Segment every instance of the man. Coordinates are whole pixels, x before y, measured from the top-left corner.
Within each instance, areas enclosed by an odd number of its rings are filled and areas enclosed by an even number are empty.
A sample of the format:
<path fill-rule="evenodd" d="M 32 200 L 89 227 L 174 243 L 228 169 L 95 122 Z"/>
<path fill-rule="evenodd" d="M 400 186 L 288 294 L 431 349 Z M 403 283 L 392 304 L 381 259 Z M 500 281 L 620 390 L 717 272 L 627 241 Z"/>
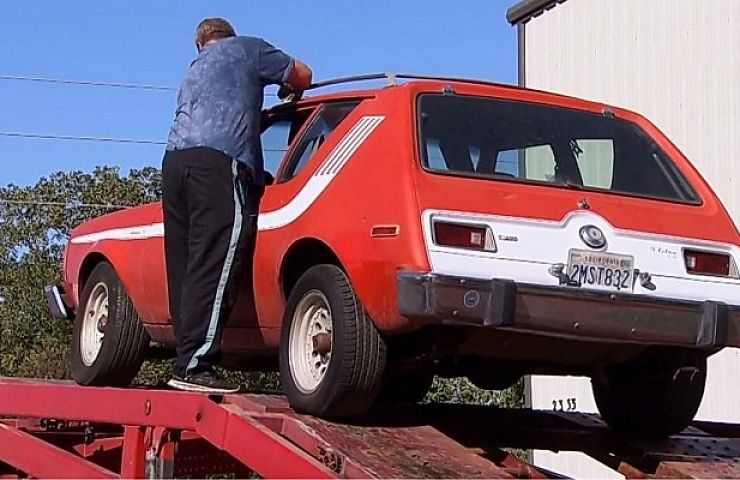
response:
<path fill-rule="evenodd" d="M 208 18 L 198 25 L 196 35 L 197 58 L 191 63 L 180 88 L 174 122 L 170 130 L 167 149 L 163 161 L 163 201 L 166 257 L 170 312 L 177 342 L 177 358 L 174 373 L 168 385 L 178 389 L 211 393 L 235 392 L 239 388 L 218 377 L 212 368 L 220 359 L 222 327 L 233 299 L 235 272 L 251 252 L 250 246 L 256 234 L 259 201 L 264 189 L 263 161 L 260 140 L 260 116 L 266 84 L 277 84 L 299 94 L 311 84 L 312 70 L 262 39 L 236 35 L 231 25 L 221 18 Z"/>

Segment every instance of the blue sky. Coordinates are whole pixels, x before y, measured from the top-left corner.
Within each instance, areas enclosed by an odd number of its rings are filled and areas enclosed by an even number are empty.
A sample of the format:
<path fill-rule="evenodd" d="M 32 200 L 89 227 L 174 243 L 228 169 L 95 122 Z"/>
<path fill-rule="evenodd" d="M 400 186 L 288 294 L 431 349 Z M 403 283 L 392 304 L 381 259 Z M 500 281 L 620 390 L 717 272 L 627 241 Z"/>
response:
<path fill-rule="evenodd" d="M 222 16 L 232 22 L 239 34 L 261 36 L 311 66 L 317 79 L 380 71 L 397 71 L 485 79 L 508 83 L 516 83 L 516 30 L 505 21 L 505 12 L 516 0 L 380 0 L 262 1 L 208 1 L 176 0 L 146 2 L 86 0 L 68 2 L 25 0 L 21 2 L 3 1 L 0 28 L 4 38 L 0 45 L 0 76 L 21 76 L 158 85 L 176 88 L 194 54 L 193 30 L 202 17 Z M 13 132 L 138 139 L 164 141 L 173 115 L 176 92 L 118 89 L 101 87 L 60 85 L 0 80 L 0 132 Z M 163 146 L 10 138 L 0 135 L 0 186 L 33 184 L 41 177 L 58 170 L 91 170 L 97 165 L 118 165 L 124 173 L 131 168 L 160 165 Z"/>

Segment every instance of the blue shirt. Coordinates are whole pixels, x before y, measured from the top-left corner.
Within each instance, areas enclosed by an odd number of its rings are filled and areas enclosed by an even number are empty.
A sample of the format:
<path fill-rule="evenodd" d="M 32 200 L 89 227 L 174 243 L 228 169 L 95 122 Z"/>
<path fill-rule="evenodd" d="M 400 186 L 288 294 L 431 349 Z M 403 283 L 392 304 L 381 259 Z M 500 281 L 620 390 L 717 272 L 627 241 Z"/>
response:
<path fill-rule="evenodd" d="M 226 38 L 204 46 L 196 59 L 191 63 L 179 90 L 174 122 L 169 133 L 167 149 L 171 150 L 198 147 L 207 147 L 215 149 L 245 164 L 251 171 L 255 184 L 264 185 L 263 159 L 260 138 L 260 117 L 263 104 L 264 87 L 269 84 L 281 84 L 286 81 L 292 70 L 294 63 L 291 57 L 262 39 L 244 36 Z"/>

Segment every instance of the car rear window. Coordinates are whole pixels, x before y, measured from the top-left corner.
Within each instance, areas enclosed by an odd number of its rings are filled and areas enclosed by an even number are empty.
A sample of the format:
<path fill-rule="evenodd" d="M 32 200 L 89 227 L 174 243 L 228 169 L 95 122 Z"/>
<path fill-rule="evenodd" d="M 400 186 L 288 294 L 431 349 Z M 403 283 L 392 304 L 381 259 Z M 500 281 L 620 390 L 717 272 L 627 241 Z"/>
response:
<path fill-rule="evenodd" d="M 424 167 L 434 172 L 500 180 L 542 183 L 560 187 L 602 191 L 688 203 L 700 203 L 697 194 L 667 155 L 650 137 L 635 124 L 609 115 L 528 103 L 467 96 L 427 94 L 419 96 L 418 110 L 421 158 Z"/>

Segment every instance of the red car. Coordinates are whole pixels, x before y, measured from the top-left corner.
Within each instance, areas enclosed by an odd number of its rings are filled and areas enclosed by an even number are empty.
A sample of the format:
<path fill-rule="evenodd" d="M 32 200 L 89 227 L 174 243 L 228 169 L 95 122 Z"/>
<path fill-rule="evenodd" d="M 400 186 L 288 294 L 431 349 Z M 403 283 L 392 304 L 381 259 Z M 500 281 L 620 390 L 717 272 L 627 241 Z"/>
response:
<path fill-rule="evenodd" d="M 395 399 L 414 401 L 424 396 L 434 375 L 465 376 L 482 388 L 501 389 L 532 373 L 590 375 L 601 416 L 621 432 L 660 435 L 682 430 L 694 417 L 703 395 L 707 357 L 727 346 L 740 346 L 740 237 L 729 216 L 702 176 L 658 129 L 637 113 L 569 97 L 487 82 L 390 75 L 388 87 L 320 95 L 265 110 L 262 135 L 267 168 L 275 177 L 263 197 L 252 269 L 242 272 L 242 292 L 222 338 L 226 365 L 246 369 L 280 369 L 285 393 L 297 411 L 336 417 L 365 413 L 385 390 Z M 167 303 L 161 206 L 157 203 L 112 213 L 83 224 L 73 231 L 65 254 L 63 286 L 47 288 L 48 301 L 58 317 L 75 317 L 71 370 L 77 383 L 95 385 L 128 385 L 152 345 L 170 348 L 175 344 Z"/>

